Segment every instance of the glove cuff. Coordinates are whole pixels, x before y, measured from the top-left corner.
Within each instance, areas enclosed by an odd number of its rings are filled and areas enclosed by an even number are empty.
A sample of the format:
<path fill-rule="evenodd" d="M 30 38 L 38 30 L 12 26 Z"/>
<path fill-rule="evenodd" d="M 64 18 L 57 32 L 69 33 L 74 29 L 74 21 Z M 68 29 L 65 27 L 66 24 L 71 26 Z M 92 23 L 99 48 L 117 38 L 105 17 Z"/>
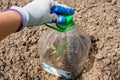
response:
<path fill-rule="evenodd" d="M 8 9 L 10 10 L 14 10 L 15 11 L 20 15 L 21 19 L 21 24 L 19 28 L 21 28 L 17 30 L 19 30 L 23 29 L 26 25 L 27 26 L 29 20 L 29 16 L 27 12 L 28 11 L 26 11 L 22 8 L 20 7 L 14 6 Z"/>

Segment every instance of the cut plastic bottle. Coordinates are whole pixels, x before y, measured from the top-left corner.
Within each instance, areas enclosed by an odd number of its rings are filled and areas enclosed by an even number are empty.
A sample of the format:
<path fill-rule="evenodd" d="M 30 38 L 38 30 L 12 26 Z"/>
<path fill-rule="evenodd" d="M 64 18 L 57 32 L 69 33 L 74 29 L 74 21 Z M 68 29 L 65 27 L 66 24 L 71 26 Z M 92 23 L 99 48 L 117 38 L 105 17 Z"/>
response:
<path fill-rule="evenodd" d="M 59 77 L 63 77 L 67 79 L 72 79 L 74 80 L 83 70 L 83 68 L 87 60 L 89 53 L 90 46 L 91 44 L 89 36 L 87 34 L 79 25 L 75 24 L 73 29 L 63 32 L 59 32 L 50 28 L 40 37 L 39 42 L 39 51 L 41 64 L 44 70 Z"/>

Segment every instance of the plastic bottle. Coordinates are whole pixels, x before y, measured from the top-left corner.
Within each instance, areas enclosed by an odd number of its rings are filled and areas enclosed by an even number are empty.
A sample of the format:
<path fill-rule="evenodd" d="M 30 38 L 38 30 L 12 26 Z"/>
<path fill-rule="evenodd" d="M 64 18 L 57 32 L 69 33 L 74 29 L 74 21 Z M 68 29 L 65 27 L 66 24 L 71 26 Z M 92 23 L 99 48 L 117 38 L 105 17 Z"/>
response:
<path fill-rule="evenodd" d="M 79 25 L 75 24 L 71 15 L 67 16 L 66 17 L 67 21 L 66 23 L 61 25 L 57 25 L 57 27 L 56 28 L 46 24 L 49 27 L 51 27 L 40 37 L 39 42 L 39 49 L 41 65 L 42 65 L 43 69 L 50 73 L 55 75 L 59 77 L 63 77 L 67 79 L 74 79 L 80 74 L 83 69 L 83 65 L 84 66 L 86 61 L 88 57 L 88 52 L 90 48 L 90 39 L 88 35 L 86 33 Z M 53 30 L 54 29 L 56 30 Z"/>

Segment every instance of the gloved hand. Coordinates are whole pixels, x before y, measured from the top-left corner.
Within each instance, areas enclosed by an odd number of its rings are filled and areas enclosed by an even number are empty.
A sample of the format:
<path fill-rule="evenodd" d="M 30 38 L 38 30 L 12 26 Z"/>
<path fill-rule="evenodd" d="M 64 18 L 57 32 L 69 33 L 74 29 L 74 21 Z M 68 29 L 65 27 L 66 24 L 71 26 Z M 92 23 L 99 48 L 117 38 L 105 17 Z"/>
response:
<path fill-rule="evenodd" d="M 74 10 L 71 8 L 64 5 L 58 3 L 53 0 L 33 0 L 32 2 L 23 7 L 20 7 L 14 6 L 9 9 L 17 11 L 21 16 L 23 26 L 22 28 L 26 26 L 40 25 L 48 22 L 53 22 L 59 24 L 64 23 L 66 19 L 65 18 L 65 17 L 60 14 L 70 14 L 70 15 L 74 14 Z"/>

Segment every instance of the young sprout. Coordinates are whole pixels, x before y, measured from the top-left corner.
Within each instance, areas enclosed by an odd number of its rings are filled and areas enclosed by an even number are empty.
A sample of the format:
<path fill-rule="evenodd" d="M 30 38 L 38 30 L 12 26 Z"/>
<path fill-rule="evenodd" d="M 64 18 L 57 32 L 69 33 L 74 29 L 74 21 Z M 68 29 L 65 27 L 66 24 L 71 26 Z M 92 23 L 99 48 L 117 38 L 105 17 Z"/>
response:
<path fill-rule="evenodd" d="M 56 61 L 60 60 L 60 59 L 63 55 L 63 54 L 66 50 L 68 44 L 66 43 L 68 42 L 65 42 L 61 44 L 58 46 L 58 50 L 55 44 L 51 46 L 52 51 L 52 55 L 53 54 L 57 56 Z"/>
<path fill-rule="evenodd" d="M 55 46 L 53 45 L 52 44 L 51 48 L 53 52 L 52 53 L 52 54 L 56 54 L 57 52 L 57 50 Z"/>

